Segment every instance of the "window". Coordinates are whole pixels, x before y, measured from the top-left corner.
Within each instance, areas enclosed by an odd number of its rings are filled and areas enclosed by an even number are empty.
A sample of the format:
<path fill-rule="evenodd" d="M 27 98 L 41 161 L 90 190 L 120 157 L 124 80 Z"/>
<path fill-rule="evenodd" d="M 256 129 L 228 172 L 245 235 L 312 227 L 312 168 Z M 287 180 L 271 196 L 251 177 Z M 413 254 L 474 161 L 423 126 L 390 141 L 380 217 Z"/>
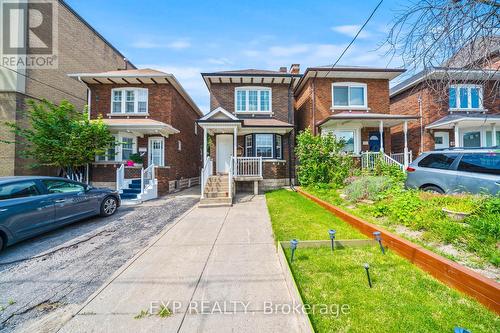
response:
<path fill-rule="evenodd" d="M 83 192 L 85 191 L 85 187 L 83 185 L 63 180 L 42 180 L 43 184 L 47 187 L 48 193 L 52 194 L 61 193 L 76 193 Z"/>
<path fill-rule="evenodd" d="M 419 167 L 423 167 L 439 169 L 448 169 L 450 168 L 452 164 L 458 156 L 458 154 L 430 154 L 421 160 L 418 164 Z"/>
<path fill-rule="evenodd" d="M 443 137 L 441 136 L 435 136 L 434 139 L 434 143 L 437 144 L 443 144 Z"/>
<path fill-rule="evenodd" d="M 496 141 L 497 142 L 493 143 L 493 138 L 492 131 L 487 131 L 486 134 L 486 146 L 489 147 L 496 146 L 500 147 L 500 131 L 496 131 Z"/>
<path fill-rule="evenodd" d="M 272 158 L 273 156 L 273 135 L 271 134 L 256 134 L 255 137 L 256 145 L 255 143 L 256 149 L 256 156 L 259 157 L 268 158 Z"/>
<path fill-rule="evenodd" d="M 457 170 L 462 171 L 480 173 L 492 174 L 496 175 L 500 175 L 500 154 L 496 153 L 483 153 L 479 154 L 464 154 L 461 159 L 458 166 Z"/>
<path fill-rule="evenodd" d="M 250 134 L 245 136 L 245 147 L 244 151 L 246 157 L 261 157 L 265 159 L 283 159 L 282 136 L 277 134 Z"/>
<path fill-rule="evenodd" d="M 132 138 L 128 138 L 124 137 L 122 140 L 121 151 L 122 149 L 122 160 L 129 160 L 131 155 L 134 153 L 134 139 Z"/>
<path fill-rule="evenodd" d="M 272 110 L 271 104 L 272 96 L 272 92 L 271 88 L 261 87 L 244 87 L 235 89 L 235 108 L 236 112 L 271 112 Z"/>
<path fill-rule="evenodd" d="M 26 197 L 39 195 L 40 194 L 35 182 L 33 181 L 27 181 L 23 182 L 18 182 L 10 184 L 5 184 L 0 186 L 0 200 L 12 199 Z"/>
<path fill-rule="evenodd" d="M 347 131 L 343 130 L 343 131 L 338 130 L 333 133 L 336 137 L 336 138 L 341 139 L 343 140 L 345 145 L 344 146 L 342 150 L 345 152 L 348 152 L 353 153 L 354 151 L 354 144 L 355 132 L 353 131 Z"/>
<path fill-rule="evenodd" d="M 253 156 L 253 146 L 252 142 L 253 140 L 253 136 L 251 135 L 247 135 L 245 138 L 245 156 L 249 157 Z"/>
<path fill-rule="evenodd" d="M 115 142 L 109 147 L 104 155 L 99 155 L 95 157 L 97 161 L 105 162 L 107 161 L 112 162 L 116 161 L 118 162 L 125 161 L 129 160 L 132 154 L 136 153 L 137 142 L 135 137 L 128 136 L 122 135 L 113 135 L 115 138 Z"/>
<path fill-rule="evenodd" d="M 481 138 L 481 134 L 478 130 L 477 132 L 468 132 L 464 133 L 462 137 L 463 147 L 480 147 L 481 145 L 481 141 L 480 136 Z"/>
<path fill-rule="evenodd" d="M 98 155 L 96 158 L 97 161 L 115 161 L 118 151 L 116 141 L 110 145 L 110 146 L 106 151 L 106 153 L 102 155 Z M 115 139 L 115 141 L 119 140 L 118 139 L 116 135 L 113 135 Z"/>
<path fill-rule="evenodd" d="M 482 109 L 482 87 L 477 85 L 452 85 L 449 89 L 449 109 Z"/>
<path fill-rule="evenodd" d="M 275 138 L 276 143 L 275 148 L 275 157 L 278 159 L 282 159 L 282 138 L 280 135 L 276 135 Z"/>
<path fill-rule="evenodd" d="M 332 85 L 333 105 L 335 107 L 358 107 L 367 108 L 367 88 L 366 84 L 360 83 L 335 83 Z"/>
<path fill-rule="evenodd" d="M 122 88 L 118 89 L 112 89 L 112 106 L 111 113 L 148 113 L 148 89 L 142 88 Z"/>

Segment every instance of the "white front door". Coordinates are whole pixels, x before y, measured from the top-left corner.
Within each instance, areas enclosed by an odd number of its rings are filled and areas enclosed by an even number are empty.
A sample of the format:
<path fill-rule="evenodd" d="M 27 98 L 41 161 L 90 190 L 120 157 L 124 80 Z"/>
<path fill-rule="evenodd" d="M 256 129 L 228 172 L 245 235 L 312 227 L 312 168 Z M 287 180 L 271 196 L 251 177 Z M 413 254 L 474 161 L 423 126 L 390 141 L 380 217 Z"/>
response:
<path fill-rule="evenodd" d="M 232 152 L 233 148 L 233 135 L 222 134 L 224 135 L 216 135 L 216 169 L 217 173 L 228 173 L 231 161 Z"/>
<path fill-rule="evenodd" d="M 434 135 L 435 146 L 434 149 L 442 149 L 449 148 L 449 133 L 447 132 L 435 132 Z M 455 143 L 456 146 L 459 146 L 457 145 L 459 144 Z"/>
<path fill-rule="evenodd" d="M 162 137 L 150 137 L 149 140 L 149 156 L 148 156 L 149 164 L 150 166 L 153 162 L 156 166 L 164 166 L 164 138 Z"/>

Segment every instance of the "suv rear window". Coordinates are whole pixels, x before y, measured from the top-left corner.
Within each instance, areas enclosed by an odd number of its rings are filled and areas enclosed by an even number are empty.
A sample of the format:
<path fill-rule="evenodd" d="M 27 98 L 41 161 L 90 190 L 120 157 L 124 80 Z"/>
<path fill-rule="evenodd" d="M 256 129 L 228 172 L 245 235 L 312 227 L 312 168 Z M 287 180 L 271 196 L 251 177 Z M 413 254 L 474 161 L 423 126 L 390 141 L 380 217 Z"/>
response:
<path fill-rule="evenodd" d="M 32 196 L 39 195 L 38 189 L 34 181 L 26 181 L 22 182 L 18 182 L 9 184 L 0 185 L 0 200 L 27 197 Z"/>
<path fill-rule="evenodd" d="M 435 153 L 437 154 L 431 154 L 422 159 L 418 164 L 419 167 L 423 167 L 441 169 L 450 169 L 450 168 L 452 164 L 458 156 L 458 154 L 439 154 Z"/>
<path fill-rule="evenodd" d="M 458 166 L 457 170 L 462 171 L 480 173 L 492 174 L 496 175 L 500 175 L 500 153 L 480 153 L 478 154 L 464 154 L 461 159 Z"/>

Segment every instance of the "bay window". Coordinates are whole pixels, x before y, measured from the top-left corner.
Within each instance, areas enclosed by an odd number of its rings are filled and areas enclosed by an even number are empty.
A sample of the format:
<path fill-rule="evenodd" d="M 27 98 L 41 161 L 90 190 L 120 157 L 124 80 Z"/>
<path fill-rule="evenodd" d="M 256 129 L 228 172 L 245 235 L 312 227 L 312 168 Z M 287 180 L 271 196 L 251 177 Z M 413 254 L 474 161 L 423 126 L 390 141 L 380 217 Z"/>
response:
<path fill-rule="evenodd" d="M 272 96 L 272 92 L 271 88 L 261 87 L 240 87 L 235 89 L 235 112 L 271 112 L 272 108 L 271 104 Z"/>
<path fill-rule="evenodd" d="M 350 108 L 352 107 L 367 108 L 367 85 L 363 83 L 337 82 L 332 84 L 332 94 L 333 108 Z"/>
<path fill-rule="evenodd" d="M 282 136 L 277 134 L 250 134 L 245 136 L 245 147 L 244 151 L 246 157 L 261 157 L 264 159 L 283 159 L 282 148 Z"/>
<path fill-rule="evenodd" d="M 451 85 L 449 89 L 449 110 L 460 110 L 464 109 L 467 110 L 482 109 L 482 103 L 483 93 L 481 85 L 469 85 L 466 84 L 462 85 Z"/>
<path fill-rule="evenodd" d="M 111 113 L 116 114 L 125 113 L 142 114 L 146 114 L 148 111 L 148 89 L 142 88 L 119 88 L 117 89 L 112 89 L 112 102 Z"/>

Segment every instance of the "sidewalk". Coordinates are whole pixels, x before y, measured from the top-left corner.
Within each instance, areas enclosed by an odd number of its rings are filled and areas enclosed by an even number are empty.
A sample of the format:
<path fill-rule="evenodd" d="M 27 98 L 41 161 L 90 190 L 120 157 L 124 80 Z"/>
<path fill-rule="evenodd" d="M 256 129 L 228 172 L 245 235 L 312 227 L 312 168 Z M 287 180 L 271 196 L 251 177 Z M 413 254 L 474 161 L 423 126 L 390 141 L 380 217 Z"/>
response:
<path fill-rule="evenodd" d="M 92 296 L 86 305 L 59 331 L 64 332 L 120 332 L 124 331 L 145 332 L 299 332 L 299 322 L 293 313 L 287 314 L 281 312 L 269 314 L 270 305 L 292 304 L 292 299 L 285 282 L 283 272 L 279 264 L 264 196 L 256 196 L 243 200 L 232 207 L 202 208 L 196 207 L 160 236 L 156 241 L 123 270 L 106 286 Z M 169 318 L 161 318 L 157 315 L 134 319 L 142 310 L 149 311 L 152 302 L 156 307 L 162 302 L 175 312 Z"/>

